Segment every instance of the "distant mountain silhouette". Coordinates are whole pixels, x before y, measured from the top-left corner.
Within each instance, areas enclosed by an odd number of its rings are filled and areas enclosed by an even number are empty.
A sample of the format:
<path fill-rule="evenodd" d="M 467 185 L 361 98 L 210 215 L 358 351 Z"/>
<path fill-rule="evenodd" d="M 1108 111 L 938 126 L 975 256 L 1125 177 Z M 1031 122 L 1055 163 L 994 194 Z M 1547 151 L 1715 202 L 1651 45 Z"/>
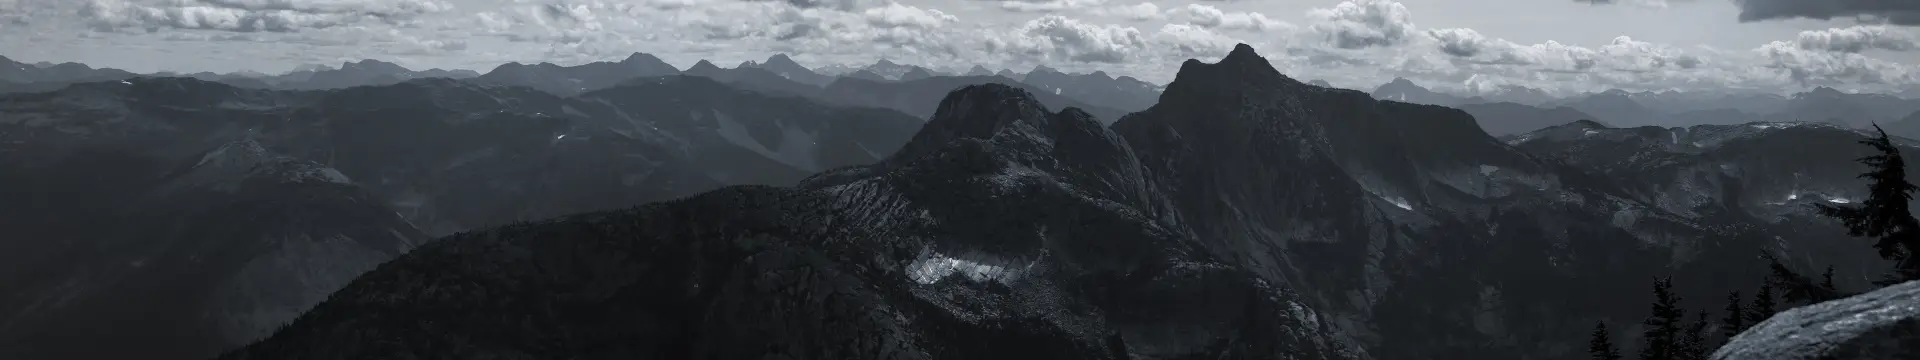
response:
<path fill-rule="evenodd" d="M 525 86 L 561 96 L 568 96 L 612 86 L 637 78 L 679 74 L 680 70 L 651 55 L 642 53 L 635 53 L 620 62 L 596 62 L 574 66 L 561 66 L 549 63 L 527 65 L 515 62 L 502 65 L 474 79 L 478 83 L 502 85 Z"/>

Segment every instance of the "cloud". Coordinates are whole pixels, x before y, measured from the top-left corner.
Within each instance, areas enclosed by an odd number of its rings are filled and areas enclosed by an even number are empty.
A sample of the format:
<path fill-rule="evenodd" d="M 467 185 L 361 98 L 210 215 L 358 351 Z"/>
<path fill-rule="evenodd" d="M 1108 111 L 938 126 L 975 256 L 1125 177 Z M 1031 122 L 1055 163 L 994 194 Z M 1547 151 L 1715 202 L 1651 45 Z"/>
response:
<path fill-rule="evenodd" d="M 1767 62 L 1765 66 L 1785 72 L 1788 78 L 1796 83 L 1804 85 L 1827 84 L 1852 81 L 1867 84 L 1882 84 L 1891 82 L 1910 83 L 1914 81 L 1914 75 L 1908 66 L 1875 59 L 1857 53 L 1810 50 L 1794 41 L 1774 41 L 1755 49 Z"/>
<path fill-rule="evenodd" d="M 1184 9 L 1189 18 L 1189 23 L 1199 26 L 1210 28 L 1263 31 L 1291 28 L 1292 24 L 1270 19 L 1263 14 L 1256 12 L 1225 12 L 1212 6 L 1197 4 L 1190 4 Z"/>
<path fill-rule="evenodd" d="M 1054 12 L 1083 9 L 1101 6 L 1106 4 L 1107 0 L 986 0 L 996 2 L 1002 10 L 1013 12 L 1044 12 L 1049 13 Z"/>
<path fill-rule="evenodd" d="M 783 2 L 797 8 L 806 9 L 824 8 L 845 11 L 855 11 L 891 3 L 887 0 L 748 0 L 751 1 L 766 1 Z"/>
<path fill-rule="evenodd" d="M 1902 25 L 1920 25 L 1920 1 L 1902 0 L 1826 0 L 1818 1 L 1796 0 L 1734 0 L 1742 10 L 1738 20 L 1745 22 L 1782 19 L 1803 18 L 1825 20 L 1837 18 L 1862 18 Z"/>
<path fill-rule="evenodd" d="M 987 51 L 1006 51 L 1010 53 L 1042 58 L 1074 61 L 1079 62 L 1118 63 L 1127 61 L 1137 50 L 1145 47 L 1147 42 L 1144 35 L 1136 28 L 1111 25 L 1097 25 L 1058 15 L 1046 15 L 1027 22 L 1006 36 L 989 40 Z"/>
<path fill-rule="evenodd" d="M 1854 19 L 1867 22 L 1911 26 L 1920 26 L 1920 1 L 1902 0 L 1730 0 L 1741 10 L 1737 19 L 1741 22 L 1751 22 L 1802 18 L 1820 20 L 1843 19 Z M 1572 1 L 1599 5 L 1623 3 L 1656 7 L 1666 7 L 1669 0 L 1572 0 Z M 1690 0 L 1673 0 L 1678 1 L 1694 1 Z"/>
<path fill-rule="evenodd" d="M 1599 5 L 1603 5 L 1620 3 L 1624 3 L 1637 6 L 1652 8 L 1665 8 L 1669 6 L 1668 0 L 1574 0 L 1572 1 Z"/>
<path fill-rule="evenodd" d="M 1604 71 L 1640 72 L 1692 69 L 1701 65 L 1703 60 L 1673 47 L 1636 40 L 1626 36 L 1617 36 L 1607 44 L 1596 48 L 1590 48 L 1549 41 L 1538 44 L 1524 45 L 1503 39 L 1487 37 L 1472 29 L 1433 29 L 1425 33 L 1436 42 L 1436 48 L 1443 54 L 1476 64 L 1495 65 L 1526 65 L 1534 69 L 1573 72 Z"/>
<path fill-rule="evenodd" d="M 925 9 L 893 3 L 886 6 L 867 9 L 863 13 L 870 25 L 883 28 L 900 27 L 935 28 L 947 23 L 958 21 L 956 17 L 937 10 Z"/>
<path fill-rule="evenodd" d="M 1165 17 L 1165 12 L 1157 5 L 1151 2 L 1142 2 L 1134 5 L 1122 5 L 1112 6 L 1098 10 L 1095 14 L 1117 16 L 1132 21 L 1148 21 L 1161 19 Z"/>
<path fill-rule="evenodd" d="M 1316 21 L 1311 27 L 1314 32 L 1324 36 L 1325 40 L 1338 48 L 1351 49 L 1391 46 L 1402 44 L 1413 37 L 1415 26 L 1411 21 L 1411 13 L 1405 6 L 1397 2 L 1386 0 L 1346 0 L 1331 8 L 1318 8 L 1308 11 L 1308 17 Z"/>
<path fill-rule="evenodd" d="M 1856 53 L 1871 49 L 1898 51 L 1909 51 L 1916 50 L 1916 36 L 1914 31 L 1883 26 L 1853 26 L 1851 27 L 1804 31 L 1799 34 L 1796 43 L 1801 49 L 1839 52 Z"/>
<path fill-rule="evenodd" d="M 99 30 L 143 29 L 151 32 L 162 28 L 243 32 L 296 32 L 309 29 L 320 29 L 371 22 L 396 23 L 406 22 L 420 15 L 451 10 L 453 5 L 436 0 L 340 1 L 312 3 L 287 0 L 184 0 L 166 1 L 88 0 L 78 12 L 88 24 Z"/>

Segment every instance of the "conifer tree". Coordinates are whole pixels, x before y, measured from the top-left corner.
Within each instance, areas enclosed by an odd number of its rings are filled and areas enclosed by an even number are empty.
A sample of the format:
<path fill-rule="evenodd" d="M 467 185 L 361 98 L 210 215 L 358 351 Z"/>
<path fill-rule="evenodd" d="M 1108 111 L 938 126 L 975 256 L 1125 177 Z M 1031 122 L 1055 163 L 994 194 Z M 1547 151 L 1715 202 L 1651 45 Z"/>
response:
<path fill-rule="evenodd" d="M 1775 307 L 1774 297 L 1771 284 L 1763 284 L 1756 294 L 1751 306 L 1747 310 L 1747 316 L 1746 326 L 1749 328 L 1755 326 L 1769 318 L 1776 312 Z"/>
<path fill-rule="evenodd" d="M 1768 254 L 1766 258 L 1769 262 L 1769 274 L 1768 281 L 1777 292 L 1781 300 L 1791 304 L 1808 304 L 1822 302 L 1838 298 L 1837 294 L 1824 288 L 1812 278 L 1800 275 Z"/>
<path fill-rule="evenodd" d="M 1661 278 L 1655 280 L 1653 288 L 1655 299 L 1649 315 L 1642 323 L 1646 326 L 1642 338 L 1643 345 L 1640 350 L 1640 360 L 1679 360 L 1676 356 L 1680 353 L 1679 344 L 1685 311 L 1677 306 L 1681 297 L 1671 292 L 1671 278 Z"/>
<path fill-rule="evenodd" d="M 1677 360 L 1705 360 L 1712 348 L 1707 339 L 1706 334 L 1709 321 L 1707 311 L 1701 311 L 1696 313 L 1695 319 L 1684 328 L 1675 347 L 1677 351 L 1672 357 Z"/>
<path fill-rule="evenodd" d="M 1728 294 L 1726 307 L 1722 310 L 1726 311 L 1726 316 L 1721 319 L 1722 334 L 1726 339 L 1730 340 L 1741 332 L 1746 329 L 1746 317 L 1748 316 L 1741 301 L 1741 297 L 1739 291 L 1733 291 Z"/>
<path fill-rule="evenodd" d="M 1591 335 L 1589 353 L 1592 360 L 1621 360 L 1622 356 L 1619 352 L 1616 346 L 1612 343 L 1609 332 L 1604 321 L 1602 321 L 1597 324 L 1595 329 Z"/>
<path fill-rule="evenodd" d="M 1859 158 L 1858 161 L 1868 166 L 1870 170 L 1857 176 L 1869 180 L 1868 198 L 1856 205 L 1813 204 L 1821 214 L 1842 221 L 1847 227 L 1850 236 L 1879 238 L 1873 246 L 1883 258 L 1896 261 L 1897 265 L 1888 278 L 1875 283 L 1883 286 L 1920 278 L 1920 259 L 1914 259 L 1920 252 L 1920 221 L 1914 218 L 1908 206 L 1913 192 L 1920 189 L 1906 180 L 1903 157 L 1888 135 L 1875 124 L 1879 136 L 1859 141 L 1877 150 L 1877 154 Z"/>
<path fill-rule="evenodd" d="M 1830 293 L 1839 294 L 1839 291 L 1834 283 L 1833 277 L 1834 275 L 1834 267 L 1830 264 L 1823 275 L 1823 280 L 1820 286 Z"/>

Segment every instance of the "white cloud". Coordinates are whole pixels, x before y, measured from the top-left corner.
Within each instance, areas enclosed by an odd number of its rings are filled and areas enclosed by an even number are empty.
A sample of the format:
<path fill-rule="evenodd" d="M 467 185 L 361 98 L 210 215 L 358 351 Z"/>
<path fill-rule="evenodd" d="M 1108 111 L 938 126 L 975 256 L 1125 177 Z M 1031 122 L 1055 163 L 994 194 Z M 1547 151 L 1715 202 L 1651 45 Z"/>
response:
<path fill-rule="evenodd" d="M 1117 16 L 1132 21 L 1143 21 L 1158 20 L 1165 17 L 1165 12 L 1157 5 L 1151 2 L 1143 2 L 1133 5 L 1117 5 L 1101 9 L 1097 14 Z"/>
<path fill-rule="evenodd" d="M 1256 12 L 1226 12 L 1212 6 L 1197 4 L 1190 4 L 1185 9 L 1189 23 L 1204 27 L 1213 28 L 1264 31 L 1291 28 L 1291 24 L 1271 19 L 1263 14 Z"/>
<path fill-rule="evenodd" d="M 1108 2 L 1105 0 L 997 0 L 998 7 L 1003 10 L 1014 12 L 1054 12 L 1085 9 L 1101 6 Z"/>
<path fill-rule="evenodd" d="M 869 23 L 875 26 L 885 28 L 900 27 L 934 28 L 948 23 L 958 21 L 956 17 L 937 10 L 924 9 L 893 3 L 886 6 L 868 9 L 864 11 L 864 15 Z"/>
<path fill-rule="evenodd" d="M 1411 20 L 1411 12 L 1401 3 L 1388 0 L 1346 0 L 1330 8 L 1316 8 L 1308 12 L 1309 17 L 1317 21 L 1312 27 L 1315 32 L 1324 36 L 1326 41 L 1337 47 L 1351 49 L 1370 47 L 1400 45 L 1412 37 L 1415 26 Z"/>
<path fill-rule="evenodd" d="M 432 0 L 299 2 L 287 0 L 183 0 L 167 1 L 87 0 L 78 13 L 93 27 L 106 30 L 135 29 L 151 31 L 163 28 L 244 32 L 289 32 L 352 25 L 369 22 L 404 22 L 424 14 L 446 11 L 453 8 L 449 3 Z"/>
<path fill-rule="evenodd" d="M 1871 49 L 1898 51 L 1909 51 L 1916 50 L 1916 33 L 1913 29 L 1895 28 L 1884 26 L 1852 26 L 1852 27 L 1802 31 L 1795 42 L 1803 49 L 1855 53 Z"/>

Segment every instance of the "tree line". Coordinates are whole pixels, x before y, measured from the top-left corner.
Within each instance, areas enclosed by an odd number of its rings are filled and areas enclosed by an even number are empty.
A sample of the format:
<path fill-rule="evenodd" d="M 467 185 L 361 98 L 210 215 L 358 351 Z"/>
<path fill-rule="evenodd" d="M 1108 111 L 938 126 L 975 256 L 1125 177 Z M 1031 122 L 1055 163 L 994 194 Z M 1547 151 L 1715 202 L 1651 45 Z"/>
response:
<path fill-rule="evenodd" d="M 1842 298 L 1856 294 L 1837 288 L 1833 280 L 1833 267 L 1829 266 L 1819 281 L 1796 272 L 1771 255 L 1763 253 L 1769 267 L 1768 275 L 1748 302 L 1739 291 L 1729 293 L 1717 319 L 1709 320 L 1714 314 L 1707 310 L 1690 311 L 1679 306 L 1680 296 L 1673 292 L 1671 278 L 1655 279 L 1652 286 L 1653 298 L 1649 315 L 1644 319 L 1637 354 L 1640 360 L 1705 360 L 1716 349 L 1742 332 L 1781 311 L 1778 301 L 1788 304 L 1810 304 Z M 1904 159 L 1888 135 L 1875 124 L 1878 136 L 1858 141 L 1876 150 L 1874 154 L 1856 159 L 1870 169 L 1858 177 L 1869 181 L 1869 197 L 1858 205 L 1812 204 L 1819 214 L 1841 222 L 1847 227 L 1849 236 L 1875 238 L 1873 246 L 1881 257 L 1897 262 L 1894 268 L 1873 284 L 1878 288 L 1920 278 L 1920 240 L 1920 220 L 1912 215 L 1908 205 L 1917 187 L 1905 179 Z M 1597 323 L 1589 338 L 1589 355 L 1595 360 L 1619 360 L 1625 358 L 1613 341 L 1607 323 Z"/>

